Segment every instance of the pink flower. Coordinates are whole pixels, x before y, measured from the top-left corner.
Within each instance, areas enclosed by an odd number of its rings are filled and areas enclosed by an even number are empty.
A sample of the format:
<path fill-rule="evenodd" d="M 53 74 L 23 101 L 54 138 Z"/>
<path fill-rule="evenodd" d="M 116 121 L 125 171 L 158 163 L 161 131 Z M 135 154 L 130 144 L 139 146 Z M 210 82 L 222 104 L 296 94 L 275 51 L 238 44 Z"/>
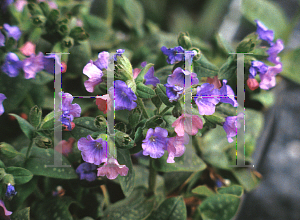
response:
<path fill-rule="evenodd" d="M 20 51 L 20 52 L 26 56 L 30 56 L 31 54 L 35 54 L 36 45 L 29 41 L 28 41 L 19 49 Z"/>
<path fill-rule="evenodd" d="M 249 89 L 253 91 L 259 87 L 259 84 L 255 78 L 250 78 L 250 76 L 247 80 L 247 84 L 249 88 Z"/>
<path fill-rule="evenodd" d="M 203 123 L 200 117 L 196 115 L 193 115 L 191 119 L 192 119 L 192 124 L 184 123 L 186 118 L 189 117 L 189 118 L 192 116 L 188 115 L 186 117 L 183 113 L 172 125 L 172 127 L 175 127 L 175 132 L 176 132 L 178 136 L 184 136 L 184 132 L 185 132 L 190 135 L 196 135 L 198 131 L 198 129 L 202 129 L 203 127 Z"/>
<path fill-rule="evenodd" d="M 12 213 L 12 212 L 7 210 L 3 201 L 1 199 L 0 201 L 0 207 L 2 207 L 2 209 L 0 209 L 0 215 L 1 219 L 8 220 L 10 220 L 10 217 L 9 217 Z"/>
<path fill-rule="evenodd" d="M 73 138 L 71 137 L 67 140 L 69 141 L 64 140 L 60 141 L 56 147 L 55 146 L 55 150 L 59 152 L 60 154 L 61 152 L 64 156 L 68 156 L 69 153 L 72 153 L 73 145 L 76 140 Z"/>
<path fill-rule="evenodd" d="M 277 57 L 276 60 L 277 64 L 274 66 L 269 66 L 267 72 L 264 74 L 260 74 L 260 78 L 261 80 L 260 85 L 259 85 L 261 89 L 268 90 L 276 85 L 276 75 L 282 71 L 282 64 L 279 57 Z"/>
<path fill-rule="evenodd" d="M 221 88 L 221 84 L 220 79 L 219 81 L 217 76 L 213 76 L 215 77 L 213 78 L 208 77 L 206 82 L 211 84 L 214 85 L 214 89 L 220 89 Z"/>
<path fill-rule="evenodd" d="M 136 68 L 133 70 L 133 78 L 136 79 L 139 74 L 141 70 L 142 69 Z"/>
<path fill-rule="evenodd" d="M 185 144 L 188 144 L 189 141 L 189 137 L 185 132 L 184 136 L 177 136 L 169 138 L 167 144 L 167 150 L 169 154 L 168 155 L 167 163 L 175 163 L 174 158 L 175 157 L 179 157 L 183 155 L 185 151 Z"/>
<path fill-rule="evenodd" d="M 114 158 L 109 158 L 105 164 L 97 169 L 98 171 L 97 176 L 104 176 L 106 175 L 108 179 L 116 179 L 118 175 L 125 176 L 128 174 L 128 167 L 125 166 L 127 165 L 119 165 L 118 161 Z"/>
<path fill-rule="evenodd" d="M 97 105 L 99 110 L 103 112 L 105 114 L 107 113 L 107 109 L 109 111 L 111 111 L 112 105 L 112 101 L 109 95 L 110 94 L 107 94 L 99 97 L 97 97 L 96 101 L 96 105 Z"/>

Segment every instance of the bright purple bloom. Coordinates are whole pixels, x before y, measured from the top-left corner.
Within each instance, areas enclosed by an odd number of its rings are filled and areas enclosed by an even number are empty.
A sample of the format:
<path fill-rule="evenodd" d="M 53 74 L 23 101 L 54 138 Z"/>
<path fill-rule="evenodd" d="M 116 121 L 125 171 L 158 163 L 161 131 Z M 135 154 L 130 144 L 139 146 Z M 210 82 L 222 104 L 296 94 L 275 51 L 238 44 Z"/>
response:
<path fill-rule="evenodd" d="M 280 53 L 284 48 L 284 44 L 282 40 L 280 39 L 278 39 L 267 51 L 267 52 L 269 55 L 270 56 L 266 59 L 275 64 L 277 64 L 276 58 L 277 58 L 278 53 Z"/>
<path fill-rule="evenodd" d="M 196 135 L 198 131 L 198 129 L 202 129 L 203 127 L 203 123 L 200 117 L 196 115 L 190 116 L 192 115 L 188 115 L 182 114 L 171 126 L 176 128 L 174 129 L 178 136 L 184 136 L 184 134 L 185 132 L 190 135 Z M 185 125 L 185 121 L 187 117 L 190 117 L 192 121 L 191 125 L 186 123 Z"/>
<path fill-rule="evenodd" d="M 271 45 L 273 40 L 274 40 L 274 34 L 273 30 L 268 30 L 268 28 L 264 26 L 264 24 L 258 20 L 255 20 L 255 21 L 257 24 L 257 31 L 256 31 L 259 36 L 259 38 L 266 41 Z"/>
<path fill-rule="evenodd" d="M 184 89 L 183 87 L 170 85 L 171 84 L 166 84 L 164 85 L 166 88 L 166 94 L 169 99 L 170 102 L 176 101 L 180 98 L 180 94 L 182 94 Z"/>
<path fill-rule="evenodd" d="M 114 91 L 115 106 L 115 110 L 125 110 L 123 109 L 131 110 L 137 107 L 137 103 L 133 102 L 137 99 L 137 97 L 131 89 L 131 88 L 126 85 L 126 83 L 120 80 L 116 80 L 115 82 L 114 80 L 114 84 L 115 90 L 112 86 L 109 90 L 109 93 L 112 98 L 112 94 Z"/>
<path fill-rule="evenodd" d="M 171 85 L 176 86 L 184 87 L 185 85 L 185 75 L 190 73 L 187 72 L 189 71 L 186 71 L 179 67 L 177 67 L 173 72 L 172 74 L 168 76 L 167 83 Z M 199 83 L 199 81 L 197 77 L 196 73 L 191 73 L 191 85 L 194 85 Z"/>
<path fill-rule="evenodd" d="M 241 126 L 240 122 L 237 121 L 243 119 L 244 119 L 244 113 L 239 113 L 238 116 L 229 116 L 225 118 L 225 123 L 224 121 L 223 127 L 225 131 L 227 134 L 227 138 L 229 143 L 232 143 L 233 141 L 232 137 L 236 136 L 237 134 L 237 128 L 238 130 Z"/>
<path fill-rule="evenodd" d="M 73 121 L 74 117 L 80 117 L 81 111 L 81 109 L 79 105 L 77 104 L 71 104 L 73 100 L 73 96 L 71 94 L 62 92 L 61 94 L 62 100 L 62 105 L 60 108 L 62 111 L 61 121 L 63 125 L 67 126 L 67 127 L 69 131 L 73 129 L 72 128 L 71 122 Z"/>
<path fill-rule="evenodd" d="M 118 161 L 114 158 L 109 158 L 105 164 L 101 167 L 98 168 L 98 171 L 97 176 L 104 176 L 106 175 L 108 179 L 116 179 L 118 175 L 125 176 L 128 174 L 129 168 L 124 165 L 119 165 Z"/>
<path fill-rule="evenodd" d="M 1 218 L 5 220 L 10 220 L 10 217 L 9 217 L 12 213 L 12 212 L 7 210 L 3 201 L 1 199 L 0 201 L 0 206 L 2 209 L 2 210 L 0 209 L 0 218 Z"/>
<path fill-rule="evenodd" d="M 11 26 L 8 24 L 4 24 L 3 26 L 6 32 L 7 32 L 7 36 L 8 38 L 11 37 L 15 39 L 17 42 L 18 40 L 21 36 L 22 33 L 21 32 L 18 26 Z"/>
<path fill-rule="evenodd" d="M 250 77 L 254 78 L 256 76 L 257 72 L 262 73 L 260 74 L 265 74 L 267 72 L 268 68 L 268 66 L 264 63 L 260 61 L 252 61 L 251 63 L 251 67 L 249 68 L 250 76 Z"/>
<path fill-rule="evenodd" d="M 160 80 L 156 77 L 154 75 L 154 66 L 152 66 L 145 75 L 144 77 L 145 81 L 145 85 L 150 85 L 150 84 L 154 86 L 155 87 L 159 82 L 160 84 Z"/>
<path fill-rule="evenodd" d="M 60 64 L 59 59 L 57 55 L 55 54 L 51 54 L 43 57 L 44 70 L 45 70 L 49 73 L 54 74 L 55 72 L 55 65 L 57 65 L 61 67 L 61 62 Z"/>
<path fill-rule="evenodd" d="M 2 93 L 0 93 L 0 114 L 1 116 L 4 112 L 4 109 L 3 104 L 2 104 L 5 99 L 7 99 L 7 97 Z"/>
<path fill-rule="evenodd" d="M 220 99 L 219 97 L 220 93 L 219 90 L 215 89 L 214 90 L 214 85 L 207 83 L 202 84 L 200 88 L 198 85 L 197 89 L 197 93 L 195 98 L 194 99 L 198 107 L 199 113 L 201 115 L 212 115 L 215 111 L 215 105 L 219 103 Z"/>
<path fill-rule="evenodd" d="M 26 58 L 23 62 L 23 70 L 25 74 L 25 76 L 24 76 L 26 79 L 35 78 L 36 74 L 44 69 L 44 64 L 43 60 L 44 56 L 42 52 L 38 52 L 40 53 L 36 56 L 33 54 L 31 54 L 29 58 Z"/>
<path fill-rule="evenodd" d="M 92 163 L 96 165 L 100 165 L 102 163 L 107 161 L 107 151 L 108 145 L 106 141 L 101 139 L 101 138 L 95 140 L 90 136 L 92 135 L 88 135 L 87 138 L 85 138 L 83 137 L 78 140 L 78 148 L 81 152 L 82 157 L 85 162 Z"/>
<path fill-rule="evenodd" d="M 90 60 L 90 63 L 86 64 L 83 70 L 83 72 L 85 75 L 89 77 L 89 79 L 88 80 L 84 82 L 85 87 L 88 92 L 94 92 L 94 87 L 99 84 L 103 81 L 102 78 L 103 74 L 101 70 L 94 64 L 92 60 Z"/>
<path fill-rule="evenodd" d="M 0 32 L 0 47 L 5 46 L 5 36 L 3 35 L 1 31 Z"/>
<path fill-rule="evenodd" d="M 107 69 L 108 68 L 109 58 L 109 53 L 105 51 L 102 52 L 98 54 L 98 59 L 92 63 L 95 65 L 101 70 L 103 69 Z"/>
<path fill-rule="evenodd" d="M 227 80 L 224 79 L 223 81 L 223 85 L 220 89 L 220 93 L 221 97 L 220 98 L 220 102 L 227 103 L 231 104 L 233 107 L 237 107 L 238 105 L 238 104 L 234 97 L 235 97 L 234 91 L 232 89 L 229 85 L 225 85 L 227 84 Z"/>
<path fill-rule="evenodd" d="M 162 49 L 161 50 L 164 54 L 164 55 L 168 56 L 167 61 L 169 64 L 173 64 L 177 62 L 185 60 L 184 59 L 184 49 L 180 46 L 178 46 L 173 48 L 169 48 L 169 49 L 164 46 L 160 48 Z"/>
<path fill-rule="evenodd" d="M 7 186 L 7 190 L 6 191 L 5 196 L 10 199 L 12 197 L 16 195 L 17 193 L 15 190 L 14 186 L 9 183 Z"/>
<path fill-rule="evenodd" d="M 9 52 L 6 56 L 4 63 L 2 66 L 2 71 L 7 74 L 7 75 L 11 77 L 15 77 L 18 76 L 19 72 L 23 65 L 23 62 L 19 60 L 18 56 L 14 53 Z"/>
<path fill-rule="evenodd" d="M 79 176 L 81 181 L 82 180 L 84 179 L 90 182 L 95 180 L 96 178 L 96 173 L 94 172 L 93 171 L 97 169 L 96 165 L 89 163 L 84 162 L 84 163 L 81 164 L 77 167 L 76 172 Z"/>
<path fill-rule="evenodd" d="M 121 53 L 122 55 L 125 51 L 125 49 L 120 49 L 116 50 L 117 55 L 116 53 L 114 56 L 114 61 L 117 61 L 117 56 L 121 56 Z"/>
<path fill-rule="evenodd" d="M 264 74 L 260 74 L 260 77 L 261 81 L 259 85 L 261 89 L 268 90 L 276 85 L 276 75 L 282 71 L 282 64 L 279 57 L 277 57 L 276 60 L 277 64 L 274 66 L 270 66 L 268 67 L 268 71 Z"/>
<path fill-rule="evenodd" d="M 163 156 L 164 154 L 164 149 L 165 149 L 168 138 L 167 139 L 168 133 L 168 131 L 167 130 L 160 127 L 156 127 L 154 131 L 152 128 L 148 129 L 146 137 L 143 141 L 142 145 L 143 151 L 143 155 L 145 156 L 150 155 L 150 157 L 155 158 L 159 158 Z"/>
<path fill-rule="evenodd" d="M 167 146 L 166 150 L 168 151 L 168 156 L 167 163 L 175 163 L 174 158 L 175 157 L 179 157 L 183 155 L 185 151 L 185 144 L 188 144 L 189 140 L 189 136 L 185 133 L 185 135 L 183 136 L 177 136 L 169 138 L 167 142 Z"/>

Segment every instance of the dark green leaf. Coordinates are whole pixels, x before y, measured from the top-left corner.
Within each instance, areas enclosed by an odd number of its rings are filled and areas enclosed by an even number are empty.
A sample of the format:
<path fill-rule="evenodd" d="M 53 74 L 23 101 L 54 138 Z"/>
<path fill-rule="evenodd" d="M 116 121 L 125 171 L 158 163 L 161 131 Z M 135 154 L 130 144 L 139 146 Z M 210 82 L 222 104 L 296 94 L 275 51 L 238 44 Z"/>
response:
<path fill-rule="evenodd" d="M 6 167 L 6 172 L 13 175 L 14 176 L 15 184 L 23 184 L 28 182 L 32 179 L 33 175 L 30 171 L 20 167 L 8 167 L 7 169 Z"/>
<path fill-rule="evenodd" d="M 154 64 L 150 63 L 149 63 L 144 67 L 143 67 L 135 80 L 136 84 L 141 83 L 143 83 L 145 74 L 148 72 L 150 68 L 154 66 Z"/>
<path fill-rule="evenodd" d="M 50 9 L 49 4 L 48 4 L 45 2 L 40 2 L 39 4 L 39 8 L 40 7 L 42 11 L 45 16 L 48 16 L 50 12 Z"/>
<path fill-rule="evenodd" d="M 192 194 L 193 193 L 203 196 L 207 196 L 208 197 L 214 195 L 215 193 L 205 185 L 201 185 L 203 186 L 199 186 L 192 190 Z"/>
<path fill-rule="evenodd" d="M 242 187 L 238 185 L 231 185 L 233 186 L 219 188 L 217 189 L 218 193 L 223 194 L 230 194 L 235 195 L 239 197 L 241 197 L 243 195 L 243 191 L 244 191 Z"/>
<path fill-rule="evenodd" d="M 35 128 L 27 121 L 19 116 L 15 114 L 9 114 L 13 116 L 17 119 L 17 120 L 19 124 L 21 129 L 26 136 L 31 140 L 33 137 L 34 139 Z"/>
<path fill-rule="evenodd" d="M 158 209 L 153 212 L 147 219 L 148 220 L 182 220 L 187 218 L 187 212 L 186 208 L 185 203 L 182 197 L 173 197 L 165 200 L 158 208 Z"/>
<path fill-rule="evenodd" d="M 217 125 L 223 126 L 223 124 L 225 121 L 225 116 L 217 112 L 216 112 L 212 115 L 205 115 L 203 116 L 206 122 L 208 121 L 214 124 L 219 124 Z"/>
<path fill-rule="evenodd" d="M 282 61 L 284 69 L 284 70 L 281 74 L 286 77 L 297 83 L 300 83 L 300 72 L 299 74 L 300 64 L 299 60 L 300 56 L 300 48 L 298 48 L 290 52 L 284 54 L 283 58 L 282 56 Z"/>
<path fill-rule="evenodd" d="M 30 122 L 35 128 L 38 127 L 41 122 L 42 112 L 42 111 L 38 106 L 34 106 L 30 111 L 29 116 L 29 120 Z"/>
<path fill-rule="evenodd" d="M 155 96 L 151 98 L 152 103 L 156 106 L 157 109 L 159 109 L 162 103 L 162 102 L 158 96 Z"/>
<path fill-rule="evenodd" d="M 203 219 L 214 219 L 231 220 L 235 214 L 238 208 L 240 200 L 237 196 L 231 195 L 215 195 L 209 197 L 202 202 L 200 206 L 201 215 Z"/>
<path fill-rule="evenodd" d="M 138 187 L 132 192 L 130 196 L 122 200 L 111 205 L 105 210 L 103 220 L 114 220 L 118 219 L 131 220 L 139 220 L 143 219 L 149 215 L 153 208 L 154 202 L 154 198 L 152 197 L 148 199 L 145 195 L 146 191 L 147 190 L 143 187 Z"/>
<path fill-rule="evenodd" d="M 173 105 L 169 100 L 169 99 L 166 94 L 166 88 L 165 86 L 161 84 L 157 84 L 157 86 L 155 90 L 156 93 L 161 100 L 165 105 L 169 107 L 173 107 L 175 103 Z"/>
<path fill-rule="evenodd" d="M 132 192 L 134 188 L 134 183 L 135 173 L 132 166 L 132 163 L 129 151 L 127 150 L 118 149 L 117 153 L 118 157 L 118 161 L 120 165 L 126 165 L 129 169 L 127 176 L 118 176 L 118 179 L 120 182 L 121 187 L 125 196 L 128 197 Z"/>
<path fill-rule="evenodd" d="M 41 129 L 54 129 L 54 111 L 51 112 L 45 116 L 45 117 L 41 123 Z"/>
<path fill-rule="evenodd" d="M 197 75 L 199 80 L 202 78 L 200 77 L 212 77 L 216 75 L 218 75 L 219 69 L 219 68 L 207 60 L 205 56 L 202 54 L 201 58 L 198 60 L 193 62 L 194 66 L 194 71 Z"/>
<path fill-rule="evenodd" d="M 31 171 L 34 175 L 45 176 L 54 178 L 67 179 L 74 179 L 78 178 L 78 177 L 73 168 L 65 157 L 56 151 L 52 149 L 45 149 L 34 147 L 32 147 L 31 154 L 29 158 L 25 163 L 25 168 Z M 51 167 L 51 165 L 54 166 L 54 155 L 55 153 L 56 162 L 61 163 L 61 165 L 67 165 L 70 167 L 59 167 L 59 163 L 56 167 Z M 27 151 L 27 147 L 23 148 L 21 152 L 25 152 Z M 60 156 L 62 158 L 62 162 L 59 161 Z"/>
<path fill-rule="evenodd" d="M 227 60 L 221 67 L 218 74 L 218 79 L 222 80 L 223 79 L 229 79 L 235 75 L 236 75 L 237 63 L 236 59 L 231 55 L 230 55 Z"/>
<path fill-rule="evenodd" d="M 13 175 L 9 174 L 8 174 L 4 175 L 4 176 L 2 180 L 2 183 L 7 185 L 8 184 L 14 185 L 15 184 Z"/>
<path fill-rule="evenodd" d="M 17 210 L 19 211 L 13 212 L 13 214 L 11 215 L 11 219 L 14 220 L 30 220 L 30 207 L 28 207 L 21 210 Z"/>
<path fill-rule="evenodd" d="M 224 55 L 227 55 L 228 57 L 229 53 L 233 53 L 235 52 L 231 45 L 230 45 L 220 33 L 219 32 L 216 36 L 216 41 L 219 48 L 223 51 Z"/>
<path fill-rule="evenodd" d="M 245 189 L 245 190 L 249 191 L 253 189 L 257 186 L 258 182 L 258 180 L 257 178 L 250 169 L 246 168 L 240 168 L 232 170 L 233 175 L 234 175 L 239 182 Z"/>
<path fill-rule="evenodd" d="M 147 86 L 142 83 L 138 83 L 137 86 L 137 95 L 138 97 L 148 99 L 154 97 L 156 95 L 154 91 L 154 90 Z"/>
<path fill-rule="evenodd" d="M 97 131 L 99 131 L 99 130 L 94 124 L 94 122 L 95 118 L 89 117 L 82 117 L 74 119 L 75 126 L 71 133 L 74 138 L 78 140 L 82 137 L 87 137 L 87 136 L 92 134 Z"/>
<path fill-rule="evenodd" d="M 7 158 L 10 159 L 14 158 L 18 155 L 20 155 L 24 156 L 24 155 L 16 150 L 15 149 L 14 147 L 4 142 L 0 143 L 0 149 L 1 155 L 2 155 Z"/>
<path fill-rule="evenodd" d="M 144 128 L 152 128 L 154 129 L 156 127 L 165 127 L 166 123 L 163 119 L 163 117 L 158 115 L 156 115 L 148 119 L 147 120 L 144 126 Z"/>

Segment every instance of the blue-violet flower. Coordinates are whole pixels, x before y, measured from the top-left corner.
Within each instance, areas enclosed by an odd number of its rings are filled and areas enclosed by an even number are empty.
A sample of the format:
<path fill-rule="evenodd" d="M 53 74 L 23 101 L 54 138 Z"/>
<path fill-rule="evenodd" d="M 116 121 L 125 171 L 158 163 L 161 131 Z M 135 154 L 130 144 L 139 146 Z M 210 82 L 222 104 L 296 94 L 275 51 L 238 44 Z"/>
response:
<path fill-rule="evenodd" d="M 7 36 L 8 38 L 11 37 L 15 39 L 17 42 L 18 40 L 21 36 L 22 33 L 21 32 L 18 26 L 11 26 L 8 24 L 4 24 L 3 26 L 6 32 L 7 32 Z"/>
<path fill-rule="evenodd" d="M 19 60 L 18 56 L 14 53 L 10 52 L 6 55 L 4 63 L 2 66 L 2 71 L 7 74 L 7 75 L 11 77 L 15 77 L 18 76 L 19 72 L 23 65 L 23 62 Z"/>
<path fill-rule="evenodd" d="M 0 114 L 1 116 L 4 112 L 3 101 L 8 98 L 2 93 L 0 93 Z"/>
<path fill-rule="evenodd" d="M 80 180 L 82 180 L 84 179 L 90 182 L 95 180 L 96 178 L 96 173 L 94 172 L 93 171 L 97 169 L 96 165 L 89 163 L 84 162 L 77 167 L 76 172 L 79 176 Z"/>
<path fill-rule="evenodd" d="M 270 45 L 274 44 L 272 42 L 274 39 L 274 34 L 273 30 L 268 30 L 268 28 L 264 26 L 264 24 L 258 20 L 255 20 L 255 21 L 257 24 L 257 31 L 256 31 L 260 39 L 267 41 Z"/>
<path fill-rule="evenodd" d="M 240 122 L 238 120 L 244 119 L 244 113 L 239 113 L 238 116 L 229 116 L 225 118 L 225 123 L 224 121 L 223 127 L 227 135 L 228 142 L 231 143 L 233 142 L 232 136 L 233 137 L 237 135 L 237 128 L 238 130 L 241 126 Z"/>
<path fill-rule="evenodd" d="M 238 104 L 234 97 L 235 97 L 234 91 L 232 89 L 229 85 L 225 85 L 227 84 L 227 80 L 224 79 L 223 81 L 223 85 L 220 89 L 220 102 L 227 103 L 231 104 L 233 107 L 237 107 L 238 105 Z"/>
<path fill-rule="evenodd" d="M 35 54 L 31 54 L 30 57 L 23 60 L 23 70 L 25 74 L 24 77 L 27 79 L 35 78 L 36 74 L 44 69 L 44 64 L 43 60 L 44 56 L 42 52 L 39 52 L 39 53 L 36 57 Z"/>
<path fill-rule="evenodd" d="M 61 121 L 63 125 L 67 126 L 67 127 L 69 131 L 72 130 L 71 122 L 73 121 L 74 117 L 80 117 L 81 109 L 79 105 L 75 103 L 76 104 L 71 104 L 73 100 L 73 96 L 71 94 L 62 92 L 61 94 L 62 100 L 62 105 L 60 108 L 62 111 Z"/>
<path fill-rule="evenodd" d="M 12 197 L 16 195 L 17 193 L 15 190 L 14 186 L 9 183 L 8 182 L 7 189 L 5 195 L 6 197 L 10 199 Z"/>

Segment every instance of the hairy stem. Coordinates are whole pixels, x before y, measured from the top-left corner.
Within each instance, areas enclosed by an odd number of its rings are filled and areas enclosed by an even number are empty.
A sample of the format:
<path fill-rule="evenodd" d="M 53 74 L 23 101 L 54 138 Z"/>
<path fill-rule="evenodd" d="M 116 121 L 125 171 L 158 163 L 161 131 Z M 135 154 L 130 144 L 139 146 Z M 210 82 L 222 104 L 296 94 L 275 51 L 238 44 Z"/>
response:
<path fill-rule="evenodd" d="M 142 112 L 142 113 L 145 118 L 149 118 L 149 116 L 146 110 L 143 102 L 141 98 L 138 97 L 137 99 L 137 103 Z"/>

